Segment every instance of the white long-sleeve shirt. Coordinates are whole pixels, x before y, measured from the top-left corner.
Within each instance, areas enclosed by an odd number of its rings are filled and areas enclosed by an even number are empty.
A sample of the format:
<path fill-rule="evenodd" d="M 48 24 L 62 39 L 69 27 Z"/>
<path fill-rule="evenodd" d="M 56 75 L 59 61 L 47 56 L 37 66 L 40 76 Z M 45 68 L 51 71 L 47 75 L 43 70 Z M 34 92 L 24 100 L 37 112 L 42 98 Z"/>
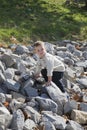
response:
<path fill-rule="evenodd" d="M 65 67 L 62 61 L 59 60 L 55 57 L 57 56 L 54 56 L 48 53 L 46 53 L 43 58 L 39 58 L 37 62 L 36 71 L 35 69 L 36 73 L 40 73 L 42 69 L 46 68 L 47 70 L 47 76 L 52 76 L 53 71 L 64 72 L 65 71 Z"/>

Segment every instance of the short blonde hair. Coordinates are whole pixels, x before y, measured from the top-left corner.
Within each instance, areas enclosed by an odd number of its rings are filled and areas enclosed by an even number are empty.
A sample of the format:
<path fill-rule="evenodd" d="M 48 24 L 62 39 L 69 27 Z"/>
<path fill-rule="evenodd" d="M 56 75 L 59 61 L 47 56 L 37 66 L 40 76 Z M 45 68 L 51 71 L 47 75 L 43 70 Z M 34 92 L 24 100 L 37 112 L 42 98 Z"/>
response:
<path fill-rule="evenodd" d="M 42 41 L 36 41 L 33 46 L 36 47 L 40 46 L 44 46 L 44 42 Z"/>

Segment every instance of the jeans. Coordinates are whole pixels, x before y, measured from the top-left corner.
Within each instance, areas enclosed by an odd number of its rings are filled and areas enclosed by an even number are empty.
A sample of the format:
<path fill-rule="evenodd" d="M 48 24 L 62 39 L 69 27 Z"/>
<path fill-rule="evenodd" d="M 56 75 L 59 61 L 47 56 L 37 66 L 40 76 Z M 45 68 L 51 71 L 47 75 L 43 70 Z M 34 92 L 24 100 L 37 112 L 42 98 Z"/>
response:
<path fill-rule="evenodd" d="M 64 72 L 61 72 L 53 71 L 52 81 L 59 87 L 62 92 L 65 92 L 65 89 L 63 84 L 62 81 L 63 76 Z M 47 83 L 48 80 L 47 73 L 47 70 L 46 69 L 42 69 L 41 72 L 41 73 Z"/>

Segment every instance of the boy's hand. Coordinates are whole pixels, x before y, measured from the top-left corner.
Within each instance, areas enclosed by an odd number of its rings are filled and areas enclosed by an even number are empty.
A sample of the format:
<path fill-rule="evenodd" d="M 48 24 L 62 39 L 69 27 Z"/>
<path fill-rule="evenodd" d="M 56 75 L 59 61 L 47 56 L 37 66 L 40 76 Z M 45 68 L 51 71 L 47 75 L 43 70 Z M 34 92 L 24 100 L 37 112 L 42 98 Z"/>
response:
<path fill-rule="evenodd" d="M 34 75 L 35 78 L 38 78 L 42 75 L 39 73 Z"/>
<path fill-rule="evenodd" d="M 52 85 L 51 84 L 51 80 L 50 82 L 46 82 L 46 86 Z"/>
<path fill-rule="evenodd" d="M 48 81 L 46 83 L 47 86 L 51 85 L 52 77 L 53 76 L 48 76 Z"/>

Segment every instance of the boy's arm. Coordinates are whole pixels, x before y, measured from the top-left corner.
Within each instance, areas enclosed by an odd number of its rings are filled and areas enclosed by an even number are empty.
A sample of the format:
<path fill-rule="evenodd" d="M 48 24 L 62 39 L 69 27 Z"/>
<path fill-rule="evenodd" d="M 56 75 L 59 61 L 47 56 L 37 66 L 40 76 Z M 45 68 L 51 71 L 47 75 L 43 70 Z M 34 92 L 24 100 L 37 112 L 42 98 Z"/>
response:
<path fill-rule="evenodd" d="M 48 80 L 46 84 L 47 86 L 51 84 L 52 78 L 52 76 L 48 76 Z"/>

